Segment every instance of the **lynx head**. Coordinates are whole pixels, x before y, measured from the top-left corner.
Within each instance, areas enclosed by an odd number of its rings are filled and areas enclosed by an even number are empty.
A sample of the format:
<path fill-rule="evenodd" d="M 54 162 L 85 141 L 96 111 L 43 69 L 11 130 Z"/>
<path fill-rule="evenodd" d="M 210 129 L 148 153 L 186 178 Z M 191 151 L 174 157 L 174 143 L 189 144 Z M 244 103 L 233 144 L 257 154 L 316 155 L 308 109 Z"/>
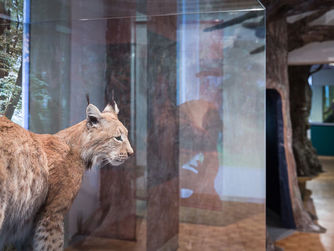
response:
<path fill-rule="evenodd" d="M 90 167 L 96 164 L 101 164 L 102 166 L 109 164 L 117 166 L 125 162 L 129 156 L 133 154 L 133 150 L 128 139 L 128 131 L 122 123 L 118 119 L 119 110 L 116 103 L 114 103 L 114 107 L 108 104 L 102 113 L 96 106 L 89 104 L 86 109 L 86 128 L 87 128 L 84 139 L 84 148 L 81 155 L 86 162 L 89 168 Z"/>

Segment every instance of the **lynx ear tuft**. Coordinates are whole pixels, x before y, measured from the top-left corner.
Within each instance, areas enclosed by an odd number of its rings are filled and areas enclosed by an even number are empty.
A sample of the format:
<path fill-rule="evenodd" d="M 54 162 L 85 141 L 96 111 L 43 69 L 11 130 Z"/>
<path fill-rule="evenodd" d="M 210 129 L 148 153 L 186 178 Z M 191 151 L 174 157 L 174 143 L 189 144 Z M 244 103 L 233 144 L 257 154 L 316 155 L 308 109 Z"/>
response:
<path fill-rule="evenodd" d="M 110 112 L 114 113 L 114 111 L 111 105 L 109 104 L 108 104 L 103 111 L 104 112 Z"/>
<path fill-rule="evenodd" d="M 118 115 L 119 111 L 119 109 L 116 102 L 114 100 L 114 110 L 117 115 Z"/>
<path fill-rule="evenodd" d="M 97 107 L 91 104 L 89 104 L 86 109 L 86 115 L 87 123 L 89 126 L 93 126 L 99 123 L 99 121 L 101 117 L 101 113 Z"/>
<path fill-rule="evenodd" d="M 119 111 L 118 107 L 115 101 L 114 103 L 114 108 L 109 104 L 107 105 L 103 111 L 104 112 L 111 112 L 116 114 L 117 116 L 119 112 Z"/>

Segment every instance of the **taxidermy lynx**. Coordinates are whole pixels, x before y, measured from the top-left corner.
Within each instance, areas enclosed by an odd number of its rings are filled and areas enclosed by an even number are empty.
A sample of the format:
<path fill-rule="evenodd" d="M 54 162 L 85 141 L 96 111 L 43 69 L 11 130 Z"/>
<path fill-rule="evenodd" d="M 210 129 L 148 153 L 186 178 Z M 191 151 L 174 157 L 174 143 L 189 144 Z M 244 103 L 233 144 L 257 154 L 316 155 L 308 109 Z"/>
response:
<path fill-rule="evenodd" d="M 8 244 L 13 244 L 18 250 L 63 250 L 64 217 L 76 195 L 80 187 L 81 181 L 85 170 L 90 168 L 96 164 L 105 164 L 109 163 L 116 166 L 122 164 L 133 152 L 127 136 L 129 132 L 118 119 L 118 109 L 115 102 L 115 107 L 108 105 L 101 113 L 98 108 L 91 104 L 87 105 L 85 120 L 54 135 L 46 135 L 36 134 L 28 131 L 4 117 L 0 117 L 0 251 Z"/>

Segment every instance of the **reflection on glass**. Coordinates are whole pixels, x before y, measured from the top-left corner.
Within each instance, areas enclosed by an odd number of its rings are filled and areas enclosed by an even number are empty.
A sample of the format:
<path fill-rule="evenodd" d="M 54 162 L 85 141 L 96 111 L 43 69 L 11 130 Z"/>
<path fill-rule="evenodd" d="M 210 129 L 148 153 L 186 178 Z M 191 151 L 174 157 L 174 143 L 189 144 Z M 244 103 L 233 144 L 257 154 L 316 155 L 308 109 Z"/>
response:
<path fill-rule="evenodd" d="M 86 173 L 79 193 L 66 218 L 65 237 L 67 250 L 177 250 L 262 250 L 265 245 L 264 201 L 265 197 L 264 134 L 264 100 L 265 82 L 264 75 L 265 53 L 264 11 L 258 1 L 226 1 L 225 5 L 216 1 L 194 1 L 189 5 L 185 0 L 165 3 L 154 1 L 115 1 L 111 4 L 104 1 L 39 1 L 32 1 L 30 35 L 30 130 L 41 133 L 53 133 L 84 119 L 86 104 L 85 94 L 89 94 L 91 102 L 101 109 L 113 100 L 113 92 L 120 109 L 119 118 L 129 131 L 129 138 L 135 149 L 134 157 L 119 167 L 98 167 Z"/>

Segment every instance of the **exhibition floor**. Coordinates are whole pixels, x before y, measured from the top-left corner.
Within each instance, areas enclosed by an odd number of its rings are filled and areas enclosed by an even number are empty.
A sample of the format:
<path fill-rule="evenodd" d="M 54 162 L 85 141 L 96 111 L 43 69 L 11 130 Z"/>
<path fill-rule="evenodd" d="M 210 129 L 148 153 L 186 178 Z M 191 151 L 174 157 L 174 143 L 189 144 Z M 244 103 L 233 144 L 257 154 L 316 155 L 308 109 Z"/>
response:
<path fill-rule="evenodd" d="M 311 181 L 307 181 L 307 188 L 312 191 L 312 196 L 316 210 L 319 224 L 327 229 L 326 233 L 319 234 L 315 233 L 303 233 L 297 232 L 282 240 L 276 242 L 276 245 L 284 249 L 284 251 L 327 251 L 334 250 L 334 157 L 320 157 L 320 160 L 323 166 L 324 172 Z"/>
<path fill-rule="evenodd" d="M 239 214 L 234 210 L 234 215 L 227 212 L 230 206 L 237 208 L 226 201 L 223 206 L 226 210 L 214 213 L 210 210 L 201 210 L 200 215 L 198 211 L 181 208 L 180 215 L 181 218 L 205 218 L 209 224 L 200 224 L 186 223 L 182 221 L 179 226 L 179 246 L 178 251 L 185 251 L 189 250 L 196 251 L 225 251 L 262 251 L 265 247 L 265 219 L 263 210 L 259 210 L 263 205 L 254 205 L 254 203 L 243 203 L 242 209 L 239 205 Z M 137 241 L 128 241 L 111 239 L 94 237 L 88 237 L 65 250 L 70 251 L 79 250 L 110 251 L 118 251 L 122 250 L 129 251 L 139 251 L 146 250 L 145 246 L 146 236 L 146 221 L 141 217 L 137 217 Z M 212 225 L 215 216 L 217 219 L 216 223 L 221 224 L 218 219 L 229 218 L 230 222 L 223 226 Z M 240 215 L 248 211 L 248 217 L 240 218 Z M 222 217 L 223 211 L 227 213 L 229 217 Z M 166 246 L 163 250 L 170 250 Z M 189 217 L 184 217 L 185 213 Z"/>

